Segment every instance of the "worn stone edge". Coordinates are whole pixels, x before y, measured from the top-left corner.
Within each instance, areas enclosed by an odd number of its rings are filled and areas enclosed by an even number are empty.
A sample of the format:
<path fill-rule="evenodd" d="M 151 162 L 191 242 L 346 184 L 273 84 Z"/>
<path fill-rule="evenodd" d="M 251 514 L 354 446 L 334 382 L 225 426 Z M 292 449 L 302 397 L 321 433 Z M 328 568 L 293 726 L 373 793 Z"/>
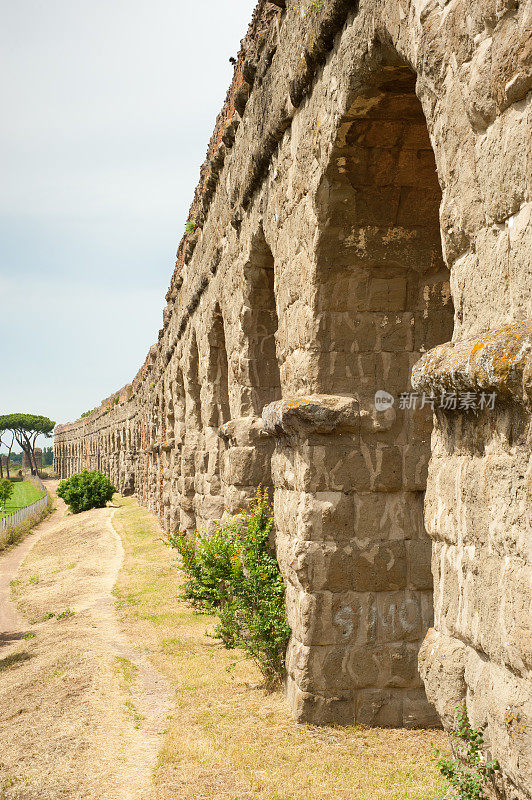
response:
<path fill-rule="evenodd" d="M 502 398 L 528 405 L 532 405 L 532 320 L 523 320 L 471 339 L 443 344 L 431 350 L 418 361 L 412 370 L 412 385 L 415 390 L 434 393 L 471 391 L 476 392 L 495 392 Z"/>
<path fill-rule="evenodd" d="M 317 433 L 326 434 L 341 430 L 355 432 L 359 430 L 360 424 L 360 408 L 358 399 L 354 397 L 330 395 L 311 395 L 276 401 L 267 405 L 262 411 L 262 422 L 264 430 L 271 435 L 285 435 Z"/>

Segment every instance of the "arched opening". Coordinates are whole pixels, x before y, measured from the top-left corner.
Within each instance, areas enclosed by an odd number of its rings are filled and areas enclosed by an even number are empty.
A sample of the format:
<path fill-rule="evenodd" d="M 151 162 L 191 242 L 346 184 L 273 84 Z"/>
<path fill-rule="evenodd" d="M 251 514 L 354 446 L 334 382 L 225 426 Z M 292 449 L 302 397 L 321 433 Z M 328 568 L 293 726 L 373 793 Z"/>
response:
<path fill-rule="evenodd" d="M 439 219 L 441 196 L 434 156 L 422 107 L 415 93 L 415 76 L 409 67 L 385 68 L 381 80 L 357 98 L 341 123 L 339 136 L 318 198 L 317 211 L 322 227 L 318 250 L 318 312 L 320 316 L 320 338 L 330 354 L 328 369 L 319 371 L 326 384 L 316 388 L 329 391 L 332 384 L 336 392 L 374 391 L 377 382 L 391 393 L 408 390 L 411 367 L 423 351 L 451 338 L 453 313 L 449 287 L 449 273 L 442 256 Z"/>
<path fill-rule="evenodd" d="M 180 526 L 182 530 L 191 532 L 195 530 L 197 522 L 196 495 L 196 484 L 200 481 L 203 468 L 202 418 L 201 409 L 201 389 L 199 375 L 199 353 L 195 331 L 192 330 L 190 345 L 184 356 L 185 395 L 185 434 L 181 457 Z"/>
<path fill-rule="evenodd" d="M 158 392 L 152 396 L 152 404 L 148 410 L 148 422 L 149 440 L 147 466 L 146 497 L 147 507 L 153 512 L 158 514 L 160 509 L 160 500 L 158 476 L 159 456 L 159 449 L 161 434 L 161 398 Z"/>
<path fill-rule="evenodd" d="M 229 371 L 223 318 L 219 304 L 216 304 L 213 314 L 213 318 L 209 338 L 209 357 L 207 386 L 213 389 L 210 425 L 220 427 L 230 419 L 229 380 Z"/>
<path fill-rule="evenodd" d="M 288 587 L 289 607 L 294 609 L 293 635 L 290 646 L 288 688 L 297 718 L 310 722 L 323 721 L 324 700 L 337 703 L 337 721 L 409 727 L 437 724 L 436 716 L 427 701 L 417 667 L 418 648 L 432 620 L 431 544 L 424 527 L 423 508 L 432 425 L 432 406 L 418 397 L 415 409 L 402 404 L 400 396 L 411 396 L 411 368 L 424 351 L 451 338 L 453 321 L 448 272 L 442 256 L 439 220 L 441 193 L 427 127 L 410 68 L 396 64 L 378 67 L 378 78 L 354 99 L 338 128 L 338 136 L 314 199 L 316 212 L 314 317 L 316 324 L 309 350 L 312 360 L 307 383 L 312 394 L 337 396 L 330 401 L 340 408 L 347 397 L 356 411 L 347 426 L 342 417 L 324 434 L 304 434 L 295 442 L 277 442 L 284 459 L 307 466 L 306 480 L 313 488 L 312 496 L 298 494 L 301 520 L 297 527 L 302 549 L 310 538 L 308 580 L 304 588 L 295 581 Z M 312 595 L 317 619 L 299 624 L 296 610 L 309 608 Z M 313 635 L 327 613 L 327 644 Z M 376 392 L 387 392 L 389 407 L 376 406 Z"/>
<path fill-rule="evenodd" d="M 281 384 L 276 341 L 278 321 L 275 291 L 275 272 L 273 255 L 266 241 L 261 224 L 251 237 L 250 248 L 243 261 L 242 272 L 242 306 L 239 320 L 241 327 L 238 352 L 231 354 L 230 363 L 234 379 L 233 394 L 233 408 L 235 419 L 220 432 L 224 442 L 221 455 L 224 464 L 223 479 L 224 507 L 234 514 L 250 504 L 259 484 L 265 489 L 271 487 L 271 459 L 274 443 L 271 438 L 262 436 L 262 412 L 265 406 L 281 398 Z"/>
<path fill-rule="evenodd" d="M 249 344 L 248 359 L 248 381 L 251 392 L 251 402 L 252 410 L 256 415 L 260 415 L 265 405 L 281 398 L 281 387 L 280 374 L 276 350 L 276 334 L 278 327 L 278 320 L 275 296 L 275 276 L 273 255 L 266 241 L 262 227 L 252 240 L 249 258 L 244 267 L 244 312 L 242 317 L 244 329 Z"/>
<path fill-rule="evenodd" d="M 205 453 L 203 461 L 200 465 L 201 476 L 201 497 L 197 497 L 197 503 L 201 505 L 200 515 L 205 525 L 222 516 L 224 509 L 223 485 L 224 475 L 224 447 L 219 435 L 220 428 L 231 419 L 229 368 L 223 315 L 219 304 L 216 302 L 209 326 L 207 340 L 208 349 L 206 361 L 206 377 L 202 391 L 203 444 Z"/>
<path fill-rule="evenodd" d="M 432 426 L 432 406 L 426 399 L 411 397 L 411 368 L 424 352 L 452 337 L 453 313 L 448 270 L 442 255 L 439 216 L 441 194 L 434 156 L 421 103 L 415 93 L 415 75 L 408 66 L 396 65 L 383 68 L 376 83 L 357 96 L 341 123 L 339 136 L 318 197 L 318 215 L 323 223 L 318 248 L 318 315 L 322 347 L 319 392 L 356 395 L 373 422 L 362 427 L 354 447 L 360 449 L 375 473 L 364 490 L 355 488 L 355 513 L 364 521 L 357 533 L 369 533 L 374 541 L 385 541 L 396 524 L 400 524 L 407 548 L 425 576 L 420 587 L 408 578 L 410 588 L 430 589 L 430 545 L 424 529 L 423 504 Z M 382 390 L 395 399 L 387 418 L 375 407 L 375 393 Z M 368 531 L 368 502 L 374 510 Z"/>
<path fill-rule="evenodd" d="M 195 331 L 193 331 L 192 336 L 186 374 L 186 404 L 187 430 L 191 427 L 197 430 L 201 428 L 201 398 L 200 396 L 201 388 L 199 380 L 199 355 Z"/>
<path fill-rule="evenodd" d="M 181 490 L 181 460 L 183 440 L 185 435 L 185 397 L 182 374 L 178 368 L 175 366 L 170 369 L 165 390 L 167 413 L 167 430 L 165 472 L 166 476 L 164 493 L 165 511 L 165 518 L 167 529 L 174 531 L 178 530 L 180 525 L 180 504 L 178 500 Z"/>
<path fill-rule="evenodd" d="M 167 397 L 167 435 L 169 439 L 173 443 L 175 447 L 179 446 L 184 435 L 185 427 L 185 394 L 182 374 L 180 370 L 176 369 L 168 382 Z"/>

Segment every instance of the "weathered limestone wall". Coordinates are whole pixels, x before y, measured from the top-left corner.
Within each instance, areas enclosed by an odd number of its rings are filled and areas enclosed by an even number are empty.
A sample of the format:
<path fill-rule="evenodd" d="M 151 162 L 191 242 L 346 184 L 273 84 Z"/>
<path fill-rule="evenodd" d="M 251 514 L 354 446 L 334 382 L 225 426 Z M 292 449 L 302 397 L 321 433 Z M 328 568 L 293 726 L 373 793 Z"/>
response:
<path fill-rule="evenodd" d="M 247 503 L 259 483 L 274 486 L 278 557 L 287 583 L 288 614 L 293 633 L 289 647 L 287 693 L 297 719 L 315 722 L 360 722 L 383 725 L 427 725 L 436 722 L 417 668 L 418 651 L 428 629 L 420 661 L 426 689 L 445 724 L 451 724 L 453 706 L 465 697 L 474 724 L 486 724 L 486 739 L 502 766 L 507 797 L 531 797 L 531 714 L 530 391 L 530 320 L 532 315 L 530 159 L 531 4 L 507 0 L 361 0 L 329 0 L 303 17 L 289 2 L 259 3 L 211 142 L 190 214 L 198 229 L 181 242 L 159 338 L 134 382 L 86 418 L 56 429 L 55 467 L 64 477 L 86 466 L 104 469 L 122 491 L 132 491 L 171 528 L 194 530 Z M 439 409 L 441 390 L 496 393 L 494 410 Z M 397 398 L 410 390 L 411 369 L 428 350 L 415 371 L 415 391 L 436 394 L 434 427 L 431 402 L 411 408 Z M 395 397 L 394 406 L 377 410 L 374 399 L 380 389 Z M 428 529 L 432 541 L 436 615 L 434 625 Z"/>
<path fill-rule="evenodd" d="M 520 322 L 483 336 L 436 348 L 415 367 L 415 385 L 432 391 L 497 392 L 496 410 L 464 414 L 438 412 L 425 508 L 427 528 L 433 540 L 433 571 L 435 579 L 435 627 L 428 633 L 421 652 L 420 665 L 429 695 L 446 723 L 451 724 L 454 702 L 464 696 L 477 721 L 488 724 L 491 751 L 501 760 L 505 774 L 503 782 L 509 797 L 530 797 L 532 769 L 532 696 L 530 674 L 532 663 L 531 618 L 532 483 L 530 403 L 532 399 L 531 369 L 532 322 Z"/>

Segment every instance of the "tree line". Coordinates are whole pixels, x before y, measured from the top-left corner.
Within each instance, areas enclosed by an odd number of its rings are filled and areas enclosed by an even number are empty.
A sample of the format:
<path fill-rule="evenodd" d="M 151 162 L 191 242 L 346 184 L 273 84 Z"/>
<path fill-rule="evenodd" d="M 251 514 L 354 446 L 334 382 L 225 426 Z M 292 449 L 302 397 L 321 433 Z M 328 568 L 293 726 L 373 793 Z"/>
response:
<path fill-rule="evenodd" d="M 37 465 L 35 457 L 35 446 L 37 438 L 40 434 L 50 439 L 56 423 L 45 416 L 20 413 L 7 414 L 0 417 L 0 446 L 5 446 L 8 451 L 6 466 L 7 475 L 9 479 L 9 462 L 15 441 L 26 455 L 33 475 L 37 474 Z M 3 478 L 3 471 L 2 460 L 0 457 L 0 478 Z"/>

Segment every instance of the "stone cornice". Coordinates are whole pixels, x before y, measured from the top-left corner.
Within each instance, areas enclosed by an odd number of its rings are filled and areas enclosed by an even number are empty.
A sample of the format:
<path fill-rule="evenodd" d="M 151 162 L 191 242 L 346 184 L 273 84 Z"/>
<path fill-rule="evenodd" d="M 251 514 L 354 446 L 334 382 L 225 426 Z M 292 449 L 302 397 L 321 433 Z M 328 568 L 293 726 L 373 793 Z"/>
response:
<path fill-rule="evenodd" d="M 503 398 L 526 404 L 532 404 L 532 320 L 524 320 L 477 337 L 459 342 L 443 344 L 429 351 L 415 366 L 412 373 L 412 385 L 415 390 L 429 392 L 458 392 L 471 391 L 495 392 Z"/>
<path fill-rule="evenodd" d="M 263 409 L 262 416 L 264 430 L 273 435 L 294 435 L 305 436 L 313 433 L 328 434 L 342 430 L 352 432 L 358 431 L 360 426 L 360 408 L 358 399 L 354 397 L 318 394 L 277 401 L 269 404 Z"/>

